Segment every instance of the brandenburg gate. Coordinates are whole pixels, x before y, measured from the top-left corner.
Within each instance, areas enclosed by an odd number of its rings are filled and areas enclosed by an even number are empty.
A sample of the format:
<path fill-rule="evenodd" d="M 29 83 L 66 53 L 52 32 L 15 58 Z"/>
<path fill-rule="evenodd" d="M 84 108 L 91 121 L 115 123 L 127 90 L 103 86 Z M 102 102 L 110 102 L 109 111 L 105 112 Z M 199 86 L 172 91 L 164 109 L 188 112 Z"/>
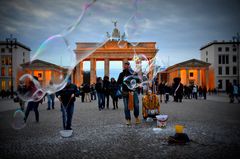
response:
<path fill-rule="evenodd" d="M 103 45 L 97 48 L 92 54 L 87 57 L 76 66 L 73 72 L 72 77 L 74 83 L 78 86 L 80 86 L 83 82 L 83 62 L 86 61 L 90 61 L 90 84 L 96 83 L 96 61 L 104 61 L 104 74 L 105 76 L 109 76 L 110 68 L 110 61 L 122 61 L 122 65 L 123 64 L 127 61 L 131 61 L 133 59 L 134 53 L 134 48 L 137 55 L 138 54 L 144 54 L 148 59 L 152 59 L 156 54 L 158 50 L 156 47 L 156 42 L 139 42 L 137 46 L 133 46 L 127 41 L 121 41 L 121 47 L 119 47 L 120 36 L 120 32 L 116 27 L 116 22 L 114 22 L 115 29 L 114 27 L 112 34 L 112 35 L 109 41 L 108 41 Z M 98 43 L 77 42 L 76 45 L 77 45 L 75 51 L 77 58 L 79 57 L 83 57 L 86 52 L 90 50 L 94 50 Z M 110 35 L 107 31 L 107 36 L 111 36 Z M 123 33 L 122 38 L 126 35 L 124 34 Z"/>

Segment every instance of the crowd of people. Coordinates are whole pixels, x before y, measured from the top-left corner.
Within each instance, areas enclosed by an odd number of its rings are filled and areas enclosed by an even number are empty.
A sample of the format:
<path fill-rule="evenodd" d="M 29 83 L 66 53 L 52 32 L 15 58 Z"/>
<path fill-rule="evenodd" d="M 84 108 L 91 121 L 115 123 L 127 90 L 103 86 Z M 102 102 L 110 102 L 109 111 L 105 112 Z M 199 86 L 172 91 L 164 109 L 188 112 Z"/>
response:
<path fill-rule="evenodd" d="M 142 85 L 142 87 L 138 87 L 131 89 L 126 84 L 125 78 L 132 75 L 131 67 L 129 62 L 125 62 L 123 71 L 119 75 L 118 79 L 112 78 L 111 79 L 107 76 L 97 78 L 96 84 L 92 84 L 90 85 L 86 83 L 81 85 L 79 88 L 68 79 L 67 85 L 61 90 L 53 94 L 46 94 L 48 101 L 48 105 L 47 110 L 54 109 L 55 97 L 60 101 L 61 105 L 62 116 L 63 122 L 63 128 L 66 130 L 72 130 L 71 126 L 72 118 L 74 110 L 74 103 L 77 97 L 81 97 L 81 102 L 90 102 L 97 99 L 97 108 L 101 111 L 104 109 L 109 109 L 111 105 L 113 110 L 118 109 L 118 105 L 119 99 L 123 99 L 124 111 L 127 126 L 131 124 L 131 115 L 130 111 L 132 110 L 135 118 L 135 123 L 138 124 L 140 123 L 139 114 L 139 93 L 148 94 L 150 98 L 153 96 L 146 92 L 151 92 L 156 96 L 157 102 L 162 103 L 168 103 L 170 98 L 168 97 L 173 96 L 173 102 L 182 102 L 182 98 L 189 99 L 207 99 L 207 94 L 216 94 L 216 89 L 209 90 L 205 87 L 198 86 L 193 84 L 188 86 L 181 83 L 181 78 L 175 77 L 172 84 L 163 81 L 159 83 L 157 78 L 152 85 Z M 39 100 L 37 101 L 32 101 L 27 103 L 27 108 L 26 108 L 24 121 L 26 122 L 30 111 L 34 110 L 36 118 L 36 122 L 39 122 L 39 116 L 38 107 L 40 102 L 41 104 L 43 100 Z M 230 103 L 233 103 L 235 98 L 240 104 L 239 94 L 240 90 L 236 83 L 232 84 L 230 82 L 227 88 L 227 92 L 229 95 Z M 6 96 L 7 92 L 2 91 L 1 94 L 2 98 Z M 140 79 L 136 79 L 136 83 L 140 83 Z M 49 87 L 53 84 L 50 80 Z M 19 101 L 20 105 L 24 105 L 25 104 Z M 110 96 L 111 97 L 112 105 L 110 102 Z M 10 91 L 8 94 L 10 97 Z M 23 111 L 25 109 L 21 107 Z"/>

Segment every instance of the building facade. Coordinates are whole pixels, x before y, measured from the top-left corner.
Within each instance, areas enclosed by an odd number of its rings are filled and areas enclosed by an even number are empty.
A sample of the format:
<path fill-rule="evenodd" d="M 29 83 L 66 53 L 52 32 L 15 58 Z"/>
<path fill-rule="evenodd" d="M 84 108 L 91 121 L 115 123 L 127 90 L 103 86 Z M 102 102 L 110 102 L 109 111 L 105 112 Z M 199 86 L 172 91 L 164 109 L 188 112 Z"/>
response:
<path fill-rule="evenodd" d="M 12 83 L 13 85 L 13 91 L 16 91 L 17 86 L 16 85 L 17 79 L 17 75 L 19 68 L 20 70 L 20 65 L 26 62 L 30 61 L 30 48 L 26 46 L 21 43 L 17 42 L 15 42 L 14 46 L 10 47 L 9 48 L 9 43 L 6 41 L 0 41 L 0 65 L 1 69 L 0 78 L 0 91 L 3 90 L 7 91 L 7 90 L 11 91 Z"/>
<path fill-rule="evenodd" d="M 206 62 L 195 59 L 192 59 L 185 61 L 174 65 L 169 67 L 164 71 L 160 73 L 160 81 L 162 81 L 167 82 L 170 86 L 173 82 L 173 79 L 176 77 L 180 77 L 181 79 L 181 83 L 188 86 L 191 85 L 197 85 L 202 87 L 206 87 L 208 89 L 210 88 L 211 90 L 211 84 L 209 77 L 209 68 L 210 64 Z"/>
<path fill-rule="evenodd" d="M 240 60 L 239 51 L 240 48 L 238 44 L 231 42 L 223 42 L 214 41 L 207 44 L 200 48 L 201 56 L 201 60 L 207 62 L 211 64 L 209 68 L 209 75 L 212 80 L 211 80 L 213 87 L 219 90 L 220 91 L 226 91 L 227 86 L 229 82 L 234 83 L 239 83 L 239 72 L 240 68 L 239 63 Z"/>
<path fill-rule="evenodd" d="M 19 78 L 24 74 L 30 74 L 37 77 L 40 84 L 43 88 L 48 86 L 51 80 L 54 84 L 61 83 L 63 79 L 59 78 L 61 77 L 65 77 L 67 73 L 67 69 L 51 63 L 37 59 L 37 60 L 32 61 L 31 63 L 29 62 L 22 64 L 21 65 L 22 69 L 18 71 L 18 78 Z"/>

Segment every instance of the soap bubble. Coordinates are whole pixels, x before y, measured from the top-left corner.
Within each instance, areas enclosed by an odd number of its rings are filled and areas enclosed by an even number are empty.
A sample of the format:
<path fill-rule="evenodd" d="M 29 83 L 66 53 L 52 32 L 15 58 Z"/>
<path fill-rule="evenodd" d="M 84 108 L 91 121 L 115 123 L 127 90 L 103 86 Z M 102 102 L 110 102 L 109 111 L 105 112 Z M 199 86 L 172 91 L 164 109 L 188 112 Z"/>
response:
<path fill-rule="evenodd" d="M 12 124 L 12 128 L 16 130 L 19 130 L 25 127 L 26 125 L 26 123 L 24 121 L 25 113 L 20 109 L 18 109 L 14 112 Z"/>

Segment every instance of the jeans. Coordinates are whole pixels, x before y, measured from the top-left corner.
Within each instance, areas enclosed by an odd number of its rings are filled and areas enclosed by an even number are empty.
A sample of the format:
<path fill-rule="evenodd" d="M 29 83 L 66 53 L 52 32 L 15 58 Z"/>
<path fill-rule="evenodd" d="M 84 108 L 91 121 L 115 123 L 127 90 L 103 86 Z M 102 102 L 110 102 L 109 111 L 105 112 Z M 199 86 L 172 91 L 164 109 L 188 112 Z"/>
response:
<path fill-rule="evenodd" d="M 54 109 L 54 105 L 55 95 L 53 94 L 49 94 L 51 95 L 47 95 L 48 103 L 48 108 L 49 110 L 52 105 L 52 109 Z"/>
<path fill-rule="evenodd" d="M 63 107 L 65 106 L 61 105 L 62 116 L 63 122 L 63 126 L 64 130 L 71 130 L 72 116 L 73 116 L 74 108 L 74 103 L 70 103 L 67 107 Z"/>
<path fill-rule="evenodd" d="M 105 96 L 104 101 L 106 99 L 107 100 L 107 104 L 106 107 L 109 108 L 109 94 L 105 94 Z M 104 102 L 105 104 L 105 101 Z M 104 106 L 105 108 L 105 105 Z"/>
<path fill-rule="evenodd" d="M 131 120 L 130 110 L 128 108 L 128 101 L 129 97 L 124 96 L 123 99 L 124 107 L 125 119 L 127 120 Z M 134 115 L 136 119 L 139 115 L 139 101 L 137 92 L 135 90 L 134 95 Z"/>
<path fill-rule="evenodd" d="M 35 113 L 35 116 L 36 122 L 39 122 L 39 114 L 38 110 L 39 102 L 34 102 L 30 101 L 32 102 L 28 102 L 27 109 L 26 110 L 24 119 L 25 121 L 25 123 L 31 110 L 33 109 Z"/>
<path fill-rule="evenodd" d="M 98 100 L 98 105 L 99 109 L 104 109 L 105 105 L 105 97 L 104 93 L 97 92 Z"/>

